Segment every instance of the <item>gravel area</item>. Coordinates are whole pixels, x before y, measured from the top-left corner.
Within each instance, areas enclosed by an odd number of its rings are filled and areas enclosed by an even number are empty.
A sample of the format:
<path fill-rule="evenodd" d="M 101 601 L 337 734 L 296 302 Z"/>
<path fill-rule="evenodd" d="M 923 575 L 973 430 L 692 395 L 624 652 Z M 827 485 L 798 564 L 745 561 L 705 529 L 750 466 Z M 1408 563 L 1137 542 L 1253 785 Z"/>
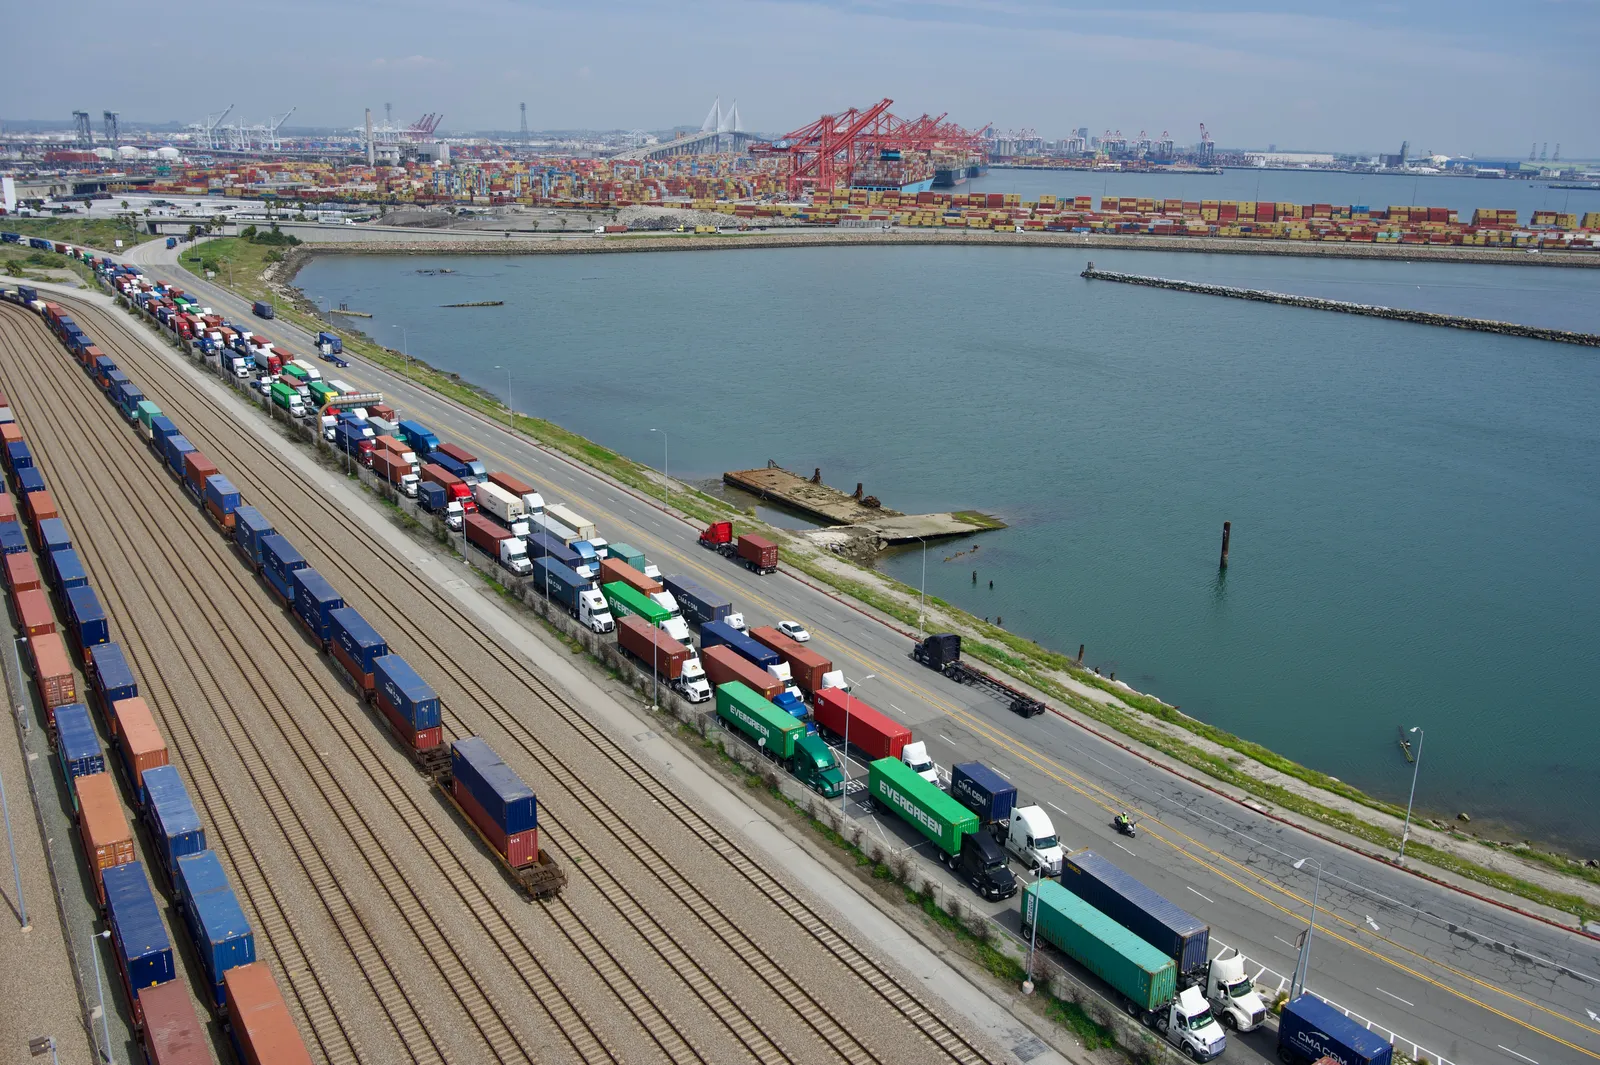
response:
<path fill-rule="evenodd" d="M 268 813 L 237 823 L 282 845 L 295 835 L 268 830 L 286 800 L 302 813 L 307 837 L 329 875 L 362 900 L 353 904 L 433 1033 L 451 1033 L 444 1057 L 521 1056 L 500 1035 L 510 1031 L 541 1060 L 574 1057 L 575 1047 L 542 1046 L 541 995 L 519 973 L 536 959 L 575 1008 L 596 1017 L 611 1055 L 638 1061 L 666 1058 L 824 1060 L 865 1050 L 884 1061 L 931 1061 L 941 1056 L 933 1044 L 832 956 L 788 912 L 794 897 L 773 883 L 702 814 L 674 800 L 641 764 L 599 736 L 576 707 L 347 516 L 329 512 L 326 498 L 297 468 L 272 453 L 166 362 L 127 336 L 129 325 L 93 313 L 79 318 L 195 441 L 441 692 L 452 732 L 481 734 L 540 791 L 543 838 L 567 867 L 573 883 L 557 903 L 528 907 L 426 788 L 375 723 L 171 484 L 130 475 L 131 488 L 101 469 L 95 491 L 123 499 L 108 511 L 134 514 L 172 540 L 160 551 L 104 547 L 162 605 L 140 619 L 139 632 L 175 630 L 161 615 L 186 617 L 197 652 L 178 641 L 150 651 L 148 662 L 207 663 L 231 707 L 206 706 L 202 684 L 175 700 L 214 743 L 219 764 L 244 732 L 272 780 L 249 776 L 250 757 L 234 754 Z M 379 993 L 368 970 L 345 981 L 353 955 L 331 934 L 302 945 L 319 984 L 345 990 L 367 1057 L 399 1061 L 375 1040 L 405 1028 L 373 1010 Z M 338 915 L 300 852 L 272 870 L 273 894 L 290 913 Z M 64 356 L 59 391 L 77 397 L 94 432 L 134 438 Z M 436 936 L 469 963 L 478 997 L 435 963 Z M 426 913 L 426 935 L 400 930 L 394 910 Z M 127 459 L 156 468 L 135 439 Z M 229 772 L 227 793 L 252 790 Z"/>

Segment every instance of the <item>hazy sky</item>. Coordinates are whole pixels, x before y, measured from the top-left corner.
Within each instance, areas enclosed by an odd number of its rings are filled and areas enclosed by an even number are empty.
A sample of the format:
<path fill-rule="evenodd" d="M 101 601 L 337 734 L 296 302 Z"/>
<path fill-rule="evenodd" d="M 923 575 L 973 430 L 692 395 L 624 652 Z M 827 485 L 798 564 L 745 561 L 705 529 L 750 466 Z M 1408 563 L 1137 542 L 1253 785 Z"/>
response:
<path fill-rule="evenodd" d="M 892 96 L 898 115 L 946 111 L 958 122 L 1061 136 L 1076 128 L 1169 131 L 1179 143 L 1193 142 L 1203 121 L 1221 145 L 1396 151 L 1404 138 L 1418 151 L 1524 156 L 1531 141 L 1561 143 L 1564 157 L 1600 156 L 1600 3 L 1595 0 L 1424 0 L 1256 3 L 1246 0 L 1123 0 L 1099 5 L 1058 0 L 978 0 L 970 3 L 893 0 L 681 0 L 677 3 L 548 4 L 537 0 L 488 0 L 468 6 L 409 0 L 281 0 L 265 7 L 164 0 L 157 16 L 98 2 L 105 17 L 12 20 L 6 62 L 0 65 L 0 114 L 42 119 L 113 108 L 134 119 L 191 121 L 236 102 L 235 116 L 253 124 L 297 104 L 291 125 L 359 125 L 363 107 L 393 101 L 397 119 L 442 110 L 445 129 L 516 128 L 521 100 L 533 127 L 654 128 L 700 123 L 715 96 L 738 101 L 745 128 L 778 134 L 824 113 Z"/>

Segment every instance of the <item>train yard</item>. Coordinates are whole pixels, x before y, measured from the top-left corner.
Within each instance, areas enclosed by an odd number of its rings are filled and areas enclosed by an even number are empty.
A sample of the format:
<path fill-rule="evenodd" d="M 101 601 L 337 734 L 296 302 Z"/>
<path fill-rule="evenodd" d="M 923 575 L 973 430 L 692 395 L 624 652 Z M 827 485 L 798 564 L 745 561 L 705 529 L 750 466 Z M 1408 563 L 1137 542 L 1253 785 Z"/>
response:
<path fill-rule="evenodd" d="M 536 671 L 519 660 L 354 519 L 334 509 L 301 472 L 228 417 L 191 379 L 148 350 L 124 320 L 79 305 L 76 318 L 191 438 L 440 692 L 448 738 L 482 734 L 540 791 L 542 834 L 572 878 L 561 898 L 530 907 L 314 644 L 308 640 L 34 315 L 7 307 L 0 314 L 0 383 L 14 398 L 77 535 L 77 543 L 165 733 L 271 964 L 317 1060 L 981 1061 L 990 1053 L 913 992 L 906 977 L 843 939 L 817 904 L 772 878 L 751 853 L 666 787 Z"/>

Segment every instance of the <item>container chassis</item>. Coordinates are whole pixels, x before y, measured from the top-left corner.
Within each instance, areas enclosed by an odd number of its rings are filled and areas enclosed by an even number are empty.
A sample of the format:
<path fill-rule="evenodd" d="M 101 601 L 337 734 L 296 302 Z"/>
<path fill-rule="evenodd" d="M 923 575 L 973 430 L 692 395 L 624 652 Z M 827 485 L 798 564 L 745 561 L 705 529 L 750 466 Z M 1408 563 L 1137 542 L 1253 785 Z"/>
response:
<path fill-rule="evenodd" d="M 912 659 L 940 673 L 959 684 L 966 684 L 982 689 L 1006 703 L 1012 711 L 1026 718 L 1042 714 L 1047 708 L 1043 702 L 979 669 L 966 664 L 960 658 L 960 636 L 955 634 L 931 635 L 914 646 L 909 655 Z"/>

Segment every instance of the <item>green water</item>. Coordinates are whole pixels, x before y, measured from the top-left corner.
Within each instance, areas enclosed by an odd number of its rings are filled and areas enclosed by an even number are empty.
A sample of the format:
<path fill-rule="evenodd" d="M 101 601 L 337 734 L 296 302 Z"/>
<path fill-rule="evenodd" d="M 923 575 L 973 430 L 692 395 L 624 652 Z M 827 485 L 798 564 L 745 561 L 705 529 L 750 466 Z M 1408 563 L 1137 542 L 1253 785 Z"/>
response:
<path fill-rule="evenodd" d="M 1600 353 L 1587 349 L 1080 280 L 1081 254 L 999 248 L 862 248 L 599 256 L 451 259 L 456 275 L 418 276 L 446 259 L 327 257 L 301 273 L 304 291 L 373 311 L 372 332 L 443 367 L 502 393 L 510 366 L 515 403 L 644 462 L 660 464 L 660 440 L 648 427 L 670 424 L 673 474 L 694 479 L 775 459 L 910 511 L 975 507 L 1003 515 L 1013 528 L 981 537 L 978 554 L 944 562 L 965 543 L 930 550 L 927 590 L 1065 653 L 1087 644 L 1085 661 L 1221 726 L 1384 797 L 1404 801 L 1411 770 L 1396 748 L 1398 726 L 1427 728 L 1418 807 L 1600 853 L 1600 737 L 1590 690 L 1600 639 Z M 1094 255 L 1104 267 L 1600 331 L 1600 272 L 1125 252 Z M 914 551 L 889 559 L 885 569 L 915 586 L 922 561 Z M 1232 566 L 1220 575 L 1217 558 L 1222 521 L 1233 522 Z M 505 307 L 463 312 L 439 303 L 503 298 Z"/>

